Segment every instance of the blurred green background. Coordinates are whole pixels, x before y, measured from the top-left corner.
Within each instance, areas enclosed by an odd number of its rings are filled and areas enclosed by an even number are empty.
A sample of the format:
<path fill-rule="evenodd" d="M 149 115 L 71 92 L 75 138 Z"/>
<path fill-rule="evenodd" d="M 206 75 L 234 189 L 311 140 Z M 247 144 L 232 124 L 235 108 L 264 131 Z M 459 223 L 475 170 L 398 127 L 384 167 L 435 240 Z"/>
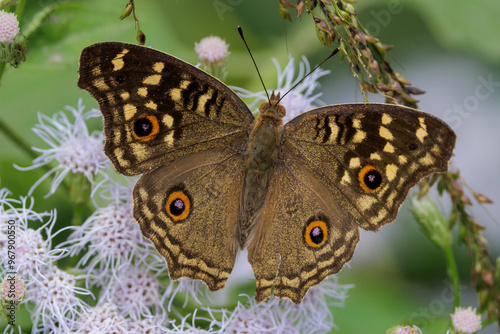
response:
<path fill-rule="evenodd" d="M 426 91 L 420 98 L 419 108 L 446 120 L 456 131 L 458 139 L 453 162 L 470 186 L 488 196 L 496 202 L 500 201 L 499 153 L 500 97 L 500 23 L 498 19 L 500 4 L 499 0 L 447 0 L 393 1 L 371 0 L 355 4 L 359 18 L 372 34 L 386 44 L 394 45 L 389 60 L 395 69 L 416 86 Z M 360 243 L 349 268 L 345 268 L 339 275 L 340 283 L 357 285 L 350 292 L 345 308 L 334 308 L 335 333 L 382 333 L 394 325 L 412 322 L 420 326 L 424 333 L 444 333 L 452 310 L 443 255 L 420 231 L 404 205 L 396 222 L 375 233 L 362 233 Z M 193 44 L 208 35 L 217 35 L 229 42 L 231 54 L 227 61 L 227 84 L 239 86 L 252 91 L 261 90 L 260 82 L 236 29 L 241 24 L 268 89 L 276 86 L 276 69 L 270 58 L 275 56 L 284 67 L 289 53 L 298 60 L 304 54 L 314 66 L 331 53 L 317 41 L 311 16 L 307 15 L 284 24 L 279 13 L 278 1 L 249 0 L 173 1 L 136 1 L 137 13 L 147 45 L 174 55 L 193 64 L 198 63 Z M 75 107 L 80 96 L 87 107 L 97 107 L 97 102 L 76 86 L 79 54 L 85 46 L 102 41 L 119 41 L 135 43 L 136 30 L 131 16 L 123 21 L 117 20 L 127 1 L 119 0 L 51 1 L 28 1 L 21 25 L 22 31 L 34 15 L 47 5 L 60 4 L 44 20 L 40 29 L 27 40 L 27 61 L 17 69 L 8 68 L 2 78 L 0 90 L 0 117 L 31 146 L 47 148 L 30 129 L 37 123 L 37 111 L 50 116 L 67 105 Z M 31 186 L 44 172 L 38 170 L 26 172 L 17 171 L 12 165 L 29 166 L 32 160 L 8 138 L 0 132 L 0 186 L 8 188 L 16 197 L 26 194 Z M 322 99 L 326 104 L 363 101 L 357 83 L 350 70 L 348 63 L 337 57 L 324 64 L 322 68 L 331 70 L 331 74 L 321 79 Z M 37 210 L 58 209 L 58 227 L 70 223 L 72 208 L 63 189 L 47 200 L 42 197 L 48 192 L 50 181 L 46 181 L 35 192 Z M 476 205 L 472 211 L 479 223 L 487 227 L 486 237 L 490 243 L 493 260 L 500 254 L 499 206 L 491 204 L 484 208 Z M 477 306 L 477 298 L 469 284 L 470 261 L 462 247 L 457 246 L 456 251 L 464 289 L 463 306 Z M 496 333 L 497 329 L 490 327 L 480 333 Z M 100 123 L 95 121 L 92 125 L 95 130 L 103 129 Z M 380 96 L 369 96 L 372 102 L 383 100 Z M 489 94 L 478 95 L 478 89 Z"/>

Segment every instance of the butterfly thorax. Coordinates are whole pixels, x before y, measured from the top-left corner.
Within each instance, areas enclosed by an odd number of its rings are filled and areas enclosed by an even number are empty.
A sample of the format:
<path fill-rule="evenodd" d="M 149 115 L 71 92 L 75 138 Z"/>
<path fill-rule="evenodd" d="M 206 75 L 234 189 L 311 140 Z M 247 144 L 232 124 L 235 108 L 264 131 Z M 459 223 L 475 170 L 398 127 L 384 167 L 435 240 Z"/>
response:
<path fill-rule="evenodd" d="M 283 129 L 283 123 L 282 118 L 285 114 L 285 108 L 278 103 L 279 99 L 279 93 L 277 96 L 273 93 L 269 102 L 263 103 L 259 109 L 259 114 L 253 123 L 246 151 L 245 168 L 245 186 L 242 201 L 242 217 L 239 225 L 240 231 L 240 246 L 243 248 L 250 238 L 252 233 L 252 227 L 258 219 L 260 210 L 263 206 L 270 180 L 274 172 L 274 167 L 278 157 L 278 149 Z"/>

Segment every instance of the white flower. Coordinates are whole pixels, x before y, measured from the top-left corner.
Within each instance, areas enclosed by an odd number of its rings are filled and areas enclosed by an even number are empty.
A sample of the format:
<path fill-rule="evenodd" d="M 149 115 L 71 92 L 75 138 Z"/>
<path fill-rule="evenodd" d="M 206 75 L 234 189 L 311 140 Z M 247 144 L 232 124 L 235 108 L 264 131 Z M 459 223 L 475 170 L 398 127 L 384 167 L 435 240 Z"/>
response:
<path fill-rule="evenodd" d="M 11 13 L 8 13 L 1 9 L 0 14 L 0 42 L 5 43 L 10 43 L 16 36 L 19 32 L 19 23 L 15 14 Z"/>
<path fill-rule="evenodd" d="M 0 254 L 0 259 L 2 259 L 2 263 L 6 263 L 3 261 L 7 253 L 8 237 L 8 233 L 9 229 L 14 229 L 15 229 L 15 225 L 17 216 L 17 211 L 15 208 L 15 206 L 20 204 L 20 201 L 9 198 L 11 194 L 5 187 L 0 190 Z M 13 228 L 8 227 L 14 224 Z"/>
<path fill-rule="evenodd" d="M 37 213 L 32 210 L 34 203 L 33 198 L 27 198 L 23 197 L 19 200 L 14 200 L 7 198 L 8 192 L 2 191 L 0 194 L 0 216 L 3 222 L 0 232 L 0 259 L 6 271 L 16 271 L 20 277 L 27 279 L 38 272 L 42 268 L 51 264 L 56 260 L 62 258 L 67 253 L 64 249 L 58 248 L 51 249 L 51 241 L 54 236 L 51 232 L 56 221 L 56 214 L 55 210 L 51 212 Z M 7 247 L 10 236 L 15 238 L 15 243 L 12 250 L 15 254 L 15 267 L 8 267 L 8 256 Z M 36 229 L 28 228 L 28 221 L 43 224 Z M 7 231 L 14 232 L 14 234 L 7 234 Z M 46 239 L 42 236 L 45 235 Z"/>
<path fill-rule="evenodd" d="M 454 312 L 451 316 L 452 323 L 454 328 L 461 334 L 470 334 L 475 333 L 482 328 L 481 321 L 481 316 L 476 313 L 476 310 L 471 307 L 465 308 L 457 307 Z"/>
<path fill-rule="evenodd" d="M 190 299 L 194 300 L 196 302 L 201 305 L 202 303 L 199 298 L 201 296 L 209 297 L 205 295 L 207 291 L 206 285 L 199 280 L 194 280 L 186 278 L 181 278 L 175 282 L 171 280 L 170 284 L 165 291 L 163 298 L 169 298 L 168 311 L 171 311 L 172 304 L 177 293 L 185 293 L 185 300 L 183 306 L 184 308 Z"/>
<path fill-rule="evenodd" d="M 105 177 L 104 170 L 109 162 L 103 151 L 103 141 L 104 137 L 102 132 L 95 132 L 90 135 L 85 121 L 89 116 L 96 114 L 92 111 L 86 114 L 83 113 L 85 108 L 82 104 L 82 100 L 80 98 L 77 109 L 69 106 L 64 107 L 74 116 L 74 122 L 70 121 L 66 114 L 62 111 L 57 113 L 51 118 L 39 113 L 38 116 L 39 122 L 32 130 L 46 143 L 51 147 L 47 149 L 33 148 L 33 150 L 43 153 L 39 157 L 33 160 L 33 166 L 23 168 L 16 166 L 19 170 L 31 170 L 48 164 L 55 160 L 57 165 L 38 180 L 31 188 L 29 194 L 46 178 L 55 172 L 53 181 L 48 195 L 52 195 L 68 173 L 83 173 L 88 180 L 92 183 L 95 175 L 99 173 Z"/>
<path fill-rule="evenodd" d="M 120 203 L 129 202 L 132 197 L 133 189 L 137 180 L 139 179 L 139 176 L 126 176 L 115 173 L 111 168 L 106 171 L 113 173 L 113 178 L 107 178 L 106 182 L 101 182 L 99 186 L 95 187 L 92 196 L 93 199 L 100 198 L 105 201 L 94 202 L 95 207 L 102 207 L 106 206 L 110 203 Z"/>
<path fill-rule="evenodd" d="M 203 318 L 199 319 L 196 318 L 196 309 L 192 315 L 192 320 L 189 324 L 188 320 L 191 316 L 190 314 L 182 318 L 180 323 L 181 324 L 177 325 L 175 319 L 172 323 L 172 329 L 165 333 L 172 334 L 195 334 L 218 333 L 232 333 L 230 332 L 225 332 L 224 329 L 219 330 L 213 330 L 213 326 L 216 325 L 216 321 L 212 319 L 213 320 L 210 325 L 210 329 L 208 330 L 201 329 L 195 326 L 195 321 L 199 320 L 203 320 L 207 321 L 208 319 Z M 253 333 L 248 331 L 247 333 Z"/>
<path fill-rule="evenodd" d="M 318 286 L 311 288 L 304 298 L 300 305 L 296 305 L 287 299 L 279 299 L 272 296 L 266 301 L 259 304 L 249 297 L 247 303 L 238 303 L 233 312 L 230 312 L 222 310 L 222 321 L 213 320 L 216 325 L 221 328 L 223 333 L 300 333 L 329 333 L 334 326 L 333 319 L 330 309 L 331 301 L 337 306 L 341 305 L 346 297 L 348 289 L 353 285 L 338 285 L 336 276 L 333 276 Z"/>
<path fill-rule="evenodd" d="M 79 278 L 65 272 L 54 266 L 48 266 L 39 271 L 38 275 L 32 276 L 28 282 L 27 287 L 28 291 L 26 301 L 34 304 L 35 306 L 31 312 L 33 327 L 45 332 L 69 333 L 73 330 L 80 312 L 88 306 L 76 295 L 89 295 L 90 291 L 76 286 L 76 282 Z"/>
<path fill-rule="evenodd" d="M 301 333 L 300 329 L 295 322 L 289 315 L 293 315 L 281 305 L 279 300 L 273 297 L 262 303 L 258 303 L 250 297 L 248 297 L 248 302 L 244 304 L 240 302 L 229 316 L 225 315 L 219 325 L 223 330 L 223 332 L 236 333 L 260 333 L 264 334 L 279 333 Z"/>
<path fill-rule="evenodd" d="M 344 307 L 344 303 L 348 296 L 349 289 L 353 288 L 354 284 L 345 284 L 343 285 L 338 283 L 338 278 L 335 274 L 318 285 L 311 288 L 305 296 L 302 302 L 298 305 L 293 304 L 290 300 L 282 300 L 281 303 L 285 305 L 285 309 L 293 310 L 293 318 L 297 318 L 302 333 L 329 333 L 334 326 L 333 317 L 329 306 Z"/>
<path fill-rule="evenodd" d="M 67 242 L 62 243 L 59 247 L 66 247 L 72 256 L 84 251 L 86 251 L 76 266 L 88 274 L 90 278 L 101 286 L 110 280 L 112 275 L 120 267 L 125 264 L 131 264 L 133 256 L 142 258 L 152 250 L 149 242 L 143 238 L 139 226 L 133 218 L 132 209 L 132 205 L 129 201 L 124 203 L 113 203 L 103 208 L 97 209 L 80 227 L 72 227 L 76 230 L 69 237 Z M 88 279 L 87 284 L 91 283 Z"/>
<path fill-rule="evenodd" d="M 127 321 L 123 316 L 119 314 L 117 307 L 111 303 L 104 303 L 95 307 L 85 310 L 76 321 L 77 334 L 97 334 L 104 333 L 125 334 L 129 334 Z"/>
<path fill-rule="evenodd" d="M 159 290 L 160 284 L 156 276 L 141 266 L 132 265 L 122 267 L 106 293 L 109 293 L 109 297 L 104 297 L 110 299 L 116 306 L 126 314 L 135 319 L 139 319 L 141 315 L 150 314 L 149 308 L 156 307 L 157 312 L 161 310 L 162 304 L 160 301 L 160 295 Z"/>
<path fill-rule="evenodd" d="M 168 332 L 167 326 L 169 323 L 168 317 L 164 314 L 160 315 L 157 315 L 145 318 L 145 319 L 134 321 L 133 320 L 129 321 L 128 327 L 129 333 L 140 334 L 163 334 Z"/>
<path fill-rule="evenodd" d="M 323 76 L 330 73 L 330 71 L 318 68 L 302 81 L 303 77 L 310 72 L 310 66 L 307 58 L 303 56 L 301 62 L 299 62 L 299 72 L 295 75 L 295 65 L 294 58 L 290 57 L 287 65 L 282 72 L 278 61 L 274 58 L 272 59 L 278 71 L 278 87 L 273 91 L 285 97 L 280 102 L 285 108 L 287 113 L 283 120 L 284 124 L 299 114 L 300 114 L 322 104 L 318 99 L 322 94 L 320 93 L 313 94 L 314 90 L 319 87 L 318 79 Z M 254 98 L 254 101 L 248 106 L 252 110 L 257 107 L 262 103 L 267 101 L 267 96 L 265 91 L 253 93 L 238 87 L 231 86 L 242 98 Z M 284 96 L 295 84 L 299 84 L 291 92 Z"/>
<path fill-rule="evenodd" d="M 230 46 L 223 40 L 217 36 L 210 36 L 202 39 L 199 43 L 195 43 L 195 50 L 198 54 L 199 59 L 207 66 L 212 67 L 221 64 L 229 54 L 228 47 Z"/>

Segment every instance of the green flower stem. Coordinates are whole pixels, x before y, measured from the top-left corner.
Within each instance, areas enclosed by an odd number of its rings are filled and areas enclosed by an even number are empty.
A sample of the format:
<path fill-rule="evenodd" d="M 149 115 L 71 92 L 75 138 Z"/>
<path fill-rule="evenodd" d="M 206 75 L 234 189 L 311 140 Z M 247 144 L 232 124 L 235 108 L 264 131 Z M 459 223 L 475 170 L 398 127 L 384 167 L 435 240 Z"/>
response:
<path fill-rule="evenodd" d="M 82 225 L 82 221 L 84 205 L 74 205 L 74 210 L 72 220 L 72 226 L 78 227 Z"/>
<path fill-rule="evenodd" d="M 0 88 L 1 86 L 1 80 L 6 67 L 6 63 L 0 62 Z"/>
<path fill-rule="evenodd" d="M 86 205 L 76 205 L 75 203 L 74 208 L 73 215 L 71 221 L 71 225 L 77 227 L 81 226 L 83 222 L 84 218 L 84 206 Z M 69 268 L 75 268 L 78 262 L 80 257 L 78 256 L 71 256 L 73 257 L 69 257 L 65 267 L 67 271 L 72 269 Z"/>
<path fill-rule="evenodd" d="M 454 307 L 460 307 L 460 283 L 458 271 L 457 266 L 451 245 L 450 245 L 444 248 L 444 250 L 448 266 L 447 270 L 449 277 L 452 282 L 454 290 Z"/>

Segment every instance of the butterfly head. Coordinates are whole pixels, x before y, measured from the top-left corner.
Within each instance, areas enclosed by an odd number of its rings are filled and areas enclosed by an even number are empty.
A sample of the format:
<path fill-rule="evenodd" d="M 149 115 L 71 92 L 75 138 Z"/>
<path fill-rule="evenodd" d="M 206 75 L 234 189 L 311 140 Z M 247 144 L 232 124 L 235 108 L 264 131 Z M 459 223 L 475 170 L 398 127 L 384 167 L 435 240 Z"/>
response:
<path fill-rule="evenodd" d="M 283 118 L 286 114 L 286 110 L 283 105 L 279 104 L 280 98 L 280 93 L 276 94 L 275 94 L 273 90 L 268 102 L 266 102 L 262 103 L 259 109 L 259 111 L 260 115 L 264 116 L 268 116 L 276 118 Z"/>

